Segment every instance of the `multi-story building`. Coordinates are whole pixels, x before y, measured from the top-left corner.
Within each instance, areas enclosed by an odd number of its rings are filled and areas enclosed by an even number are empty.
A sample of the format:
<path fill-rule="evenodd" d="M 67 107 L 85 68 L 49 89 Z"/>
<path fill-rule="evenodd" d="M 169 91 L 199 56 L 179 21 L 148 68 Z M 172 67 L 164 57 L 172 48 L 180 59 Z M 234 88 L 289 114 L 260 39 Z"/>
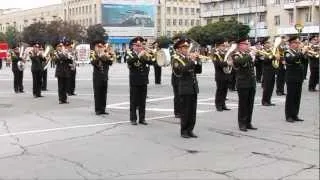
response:
<path fill-rule="evenodd" d="M 64 0 L 62 1 L 63 9 L 63 19 L 72 23 L 79 24 L 85 27 L 96 24 L 100 24 L 102 20 L 101 21 L 102 0 Z"/>
<path fill-rule="evenodd" d="M 8 11 L 3 11 L 0 15 L 0 32 L 6 32 L 7 28 L 10 26 L 17 27 L 15 28 L 19 31 L 23 31 L 24 27 L 26 27 L 33 23 L 38 22 L 46 22 L 48 23 L 52 21 L 62 19 L 62 4 L 54 4 L 56 5 L 51 5 L 32 9 L 22 10 L 17 9 Z"/>
<path fill-rule="evenodd" d="M 201 11 L 200 15 L 202 18 L 203 24 L 224 20 L 235 19 L 250 26 L 251 30 L 249 36 L 256 39 L 260 37 L 264 37 L 268 36 L 272 37 L 280 35 L 288 35 L 298 33 L 293 26 L 298 23 L 304 26 L 302 33 L 304 35 L 315 33 L 319 33 L 319 21 L 320 17 L 319 8 L 319 0 L 200 0 L 200 7 Z"/>
<path fill-rule="evenodd" d="M 201 24 L 200 19 L 200 11 L 199 0 L 159 0 L 159 4 L 157 8 L 157 36 L 165 35 L 170 37 L 178 33 L 185 32 L 189 30 L 189 29 L 193 27 Z"/>

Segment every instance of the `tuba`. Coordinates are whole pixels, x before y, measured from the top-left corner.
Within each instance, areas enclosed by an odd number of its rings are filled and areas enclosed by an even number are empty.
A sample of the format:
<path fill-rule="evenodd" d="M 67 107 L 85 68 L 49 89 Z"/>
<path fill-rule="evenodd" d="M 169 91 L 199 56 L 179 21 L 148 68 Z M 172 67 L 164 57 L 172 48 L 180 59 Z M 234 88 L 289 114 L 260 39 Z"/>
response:
<path fill-rule="evenodd" d="M 156 61 L 159 66 L 164 67 L 169 66 L 171 63 L 171 59 L 170 52 L 169 48 L 162 48 L 156 52 Z"/>
<path fill-rule="evenodd" d="M 19 70 L 19 71 L 23 71 L 25 68 L 25 62 L 23 61 L 18 61 L 17 65 Z M 19 56 L 22 60 L 24 53 L 24 48 L 22 45 L 19 49 Z"/>
<path fill-rule="evenodd" d="M 226 53 L 225 57 L 224 58 L 224 62 L 228 62 L 232 61 L 231 57 L 229 57 L 237 48 L 237 44 L 235 43 L 233 43 Z M 230 74 L 232 70 L 232 66 L 231 65 L 227 65 L 229 66 L 223 68 L 224 73 L 229 74 Z"/>
<path fill-rule="evenodd" d="M 45 70 L 49 67 L 49 63 L 50 64 L 52 59 L 51 58 L 50 54 L 51 48 L 50 46 L 46 46 L 44 53 L 42 55 L 46 60 L 45 64 L 44 65 L 44 70 Z"/>

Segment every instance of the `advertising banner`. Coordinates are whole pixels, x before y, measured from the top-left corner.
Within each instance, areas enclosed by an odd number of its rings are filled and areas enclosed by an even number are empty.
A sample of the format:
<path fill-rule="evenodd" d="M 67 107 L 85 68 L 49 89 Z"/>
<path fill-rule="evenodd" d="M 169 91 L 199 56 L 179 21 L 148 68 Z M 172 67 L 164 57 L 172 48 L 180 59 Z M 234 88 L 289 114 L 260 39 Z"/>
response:
<path fill-rule="evenodd" d="M 158 1 L 152 0 L 117 0 L 119 1 L 111 0 L 102 0 L 102 23 L 105 29 L 109 36 L 151 36 L 149 37 L 155 36 L 155 30 L 156 24 L 155 26 L 156 14 L 156 6 Z"/>
<path fill-rule="evenodd" d="M 84 63 L 90 60 L 90 45 L 88 44 L 80 44 L 76 46 L 76 50 L 77 58 L 78 63 Z"/>

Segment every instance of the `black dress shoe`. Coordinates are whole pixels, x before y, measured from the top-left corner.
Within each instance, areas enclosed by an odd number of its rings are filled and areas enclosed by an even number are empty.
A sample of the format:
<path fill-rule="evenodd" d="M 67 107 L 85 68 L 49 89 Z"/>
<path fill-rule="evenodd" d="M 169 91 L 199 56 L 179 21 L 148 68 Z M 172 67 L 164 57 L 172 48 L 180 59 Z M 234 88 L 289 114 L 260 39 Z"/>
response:
<path fill-rule="evenodd" d="M 309 89 L 309 92 L 316 92 L 317 90 L 313 88 Z"/>
<path fill-rule="evenodd" d="M 295 118 L 294 121 L 304 121 L 304 120 L 299 118 Z"/>
<path fill-rule="evenodd" d="M 96 115 L 103 115 L 107 113 L 104 112 L 96 112 Z"/>
<path fill-rule="evenodd" d="M 24 93 L 24 91 L 22 90 L 18 91 L 21 93 Z"/>
<path fill-rule="evenodd" d="M 241 126 L 240 128 L 239 126 L 240 131 L 247 132 L 247 128 L 245 126 Z"/>
<path fill-rule="evenodd" d="M 222 109 L 228 111 L 232 109 L 226 107 L 225 105 Z"/>
<path fill-rule="evenodd" d="M 197 138 L 199 137 L 192 132 L 188 133 L 188 135 L 192 138 Z"/>
<path fill-rule="evenodd" d="M 189 135 L 185 133 L 181 134 L 181 137 L 184 138 L 191 138 L 190 135 Z"/>
<path fill-rule="evenodd" d="M 265 106 L 273 106 L 271 103 L 263 102 L 262 101 L 262 105 Z"/>
<path fill-rule="evenodd" d="M 78 94 L 74 93 L 69 93 L 69 96 L 76 96 Z"/>
<path fill-rule="evenodd" d="M 135 121 L 131 121 L 131 125 L 137 125 L 137 122 Z"/>
<path fill-rule="evenodd" d="M 221 107 L 217 107 L 217 109 L 216 107 L 217 111 L 221 112 L 222 110 L 223 112 L 223 108 Z"/>
<path fill-rule="evenodd" d="M 296 121 L 292 118 L 290 117 L 286 119 L 287 122 L 294 123 Z"/>
<path fill-rule="evenodd" d="M 176 118 L 181 118 L 181 115 L 180 114 L 176 114 L 175 117 Z"/>
<path fill-rule="evenodd" d="M 259 129 L 251 125 L 249 125 L 248 124 L 247 129 L 252 130 L 256 130 Z"/>
<path fill-rule="evenodd" d="M 139 121 L 139 124 L 147 125 L 149 124 L 145 121 Z"/>

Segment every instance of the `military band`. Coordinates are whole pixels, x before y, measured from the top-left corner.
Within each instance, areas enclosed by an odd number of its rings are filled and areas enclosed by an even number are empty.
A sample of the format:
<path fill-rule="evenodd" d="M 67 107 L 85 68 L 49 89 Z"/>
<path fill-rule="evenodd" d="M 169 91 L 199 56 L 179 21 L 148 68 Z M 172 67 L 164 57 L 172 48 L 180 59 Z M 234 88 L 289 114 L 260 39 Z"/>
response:
<path fill-rule="evenodd" d="M 228 41 L 222 37 L 216 37 L 211 55 L 214 66 L 216 87 L 215 100 L 216 111 L 223 111 L 230 110 L 226 105 L 226 100 L 228 89 L 237 90 L 238 98 L 238 126 L 240 131 L 257 130 L 252 123 L 252 118 L 256 89 L 256 83 L 263 82 L 262 98 L 261 102 L 263 106 L 274 106 L 271 99 L 276 82 L 276 95 L 284 95 L 284 84 L 286 83 L 285 117 L 287 122 L 304 121 L 299 116 L 302 86 L 305 75 L 305 60 L 310 63 L 310 74 L 308 90 L 314 92 L 319 81 L 319 38 L 315 36 L 310 37 L 309 44 L 301 48 L 299 37 L 293 36 L 288 39 L 289 46 L 285 47 L 283 37 L 279 46 L 267 40 L 260 42 L 252 49 L 247 36 L 238 36 L 231 47 L 227 47 Z M 129 71 L 130 101 L 130 121 L 132 125 L 142 124 L 147 126 L 146 117 L 146 104 L 148 79 L 150 64 L 155 67 L 155 84 L 161 84 L 161 66 L 155 60 L 157 51 L 166 47 L 170 52 L 170 63 L 172 70 L 171 80 L 174 96 L 174 114 L 176 118 L 180 118 L 180 135 L 184 138 L 197 138 L 193 131 L 196 123 L 197 100 L 199 91 L 197 75 L 202 73 L 202 63 L 199 53 L 189 51 L 192 44 L 192 40 L 182 36 L 173 39 L 173 48 L 168 44 L 164 47 L 155 44 L 156 52 L 147 48 L 146 41 L 143 37 L 137 36 L 130 41 L 130 49 L 126 51 L 125 58 Z M 33 94 L 35 98 L 42 97 L 41 90 L 47 90 L 47 72 L 46 67 L 49 57 L 56 65 L 55 76 L 58 82 L 58 88 L 59 104 L 67 104 L 68 95 L 75 95 L 76 61 L 76 54 L 71 41 L 59 41 L 54 45 L 55 49 L 51 56 L 46 56 L 40 42 L 34 42 L 32 51 L 28 54 L 32 62 L 31 69 L 33 81 Z M 109 67 L 119 58 L 110 46 L 100 39 L 93 42 L 90 57 L 93 70 L 94 112 L 98 115 L 108 114 L 106 108 L 109 73 Z M 24 92 L 23 83 L 23 65 L 25 61 L 18 47 L 13 47 L 10 56 L 12 63 L 12 71 L 14 75 L 14 89 L 16 93 Z"/>

